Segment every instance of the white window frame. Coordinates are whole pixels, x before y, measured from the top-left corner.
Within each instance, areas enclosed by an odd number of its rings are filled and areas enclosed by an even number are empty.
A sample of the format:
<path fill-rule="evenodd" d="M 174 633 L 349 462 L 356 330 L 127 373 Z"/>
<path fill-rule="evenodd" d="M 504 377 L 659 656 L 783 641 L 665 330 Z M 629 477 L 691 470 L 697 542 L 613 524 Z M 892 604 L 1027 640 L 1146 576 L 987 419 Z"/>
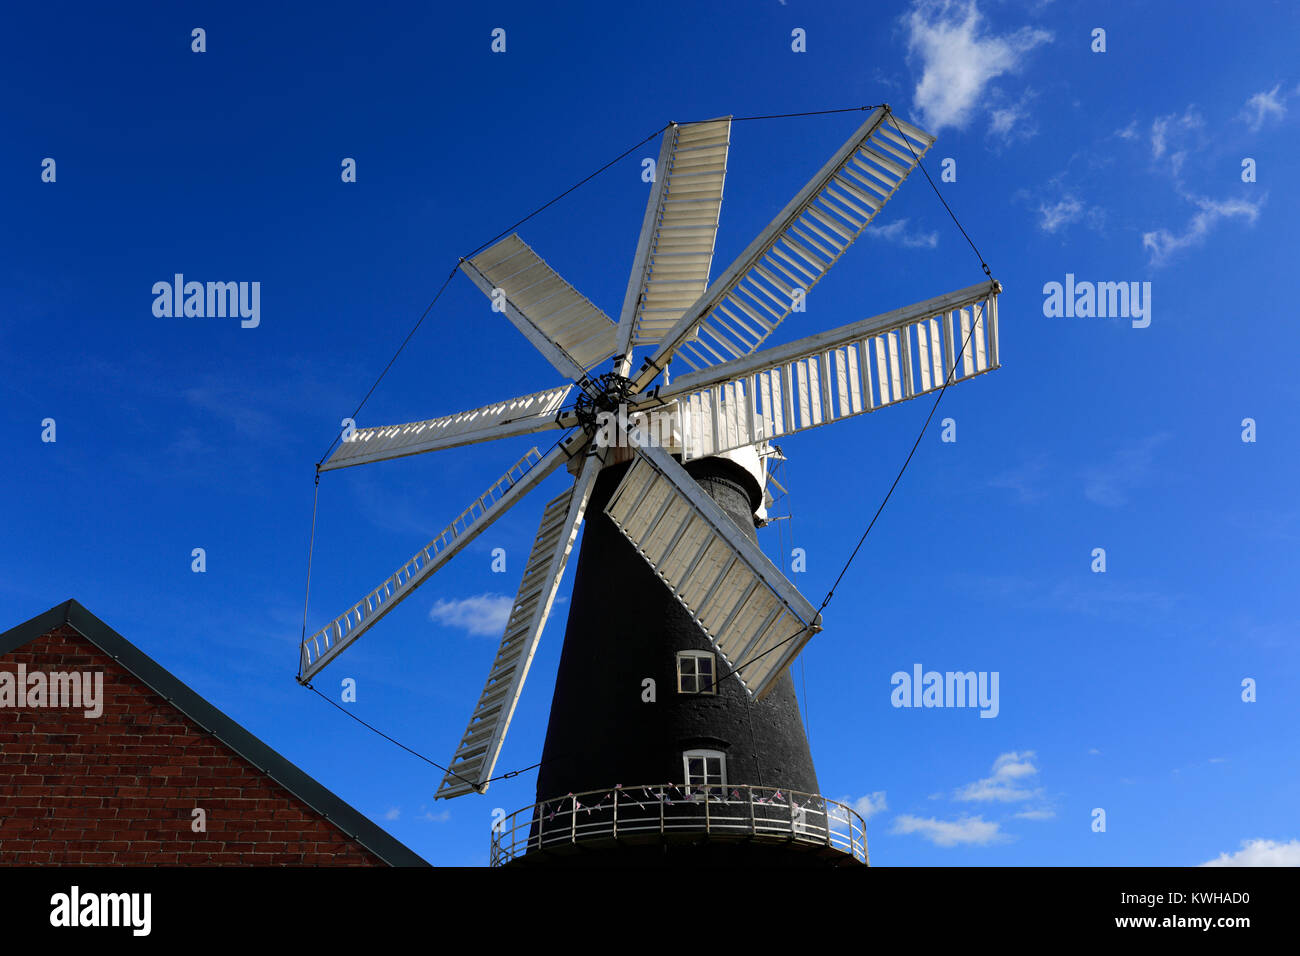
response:
<path fill-rule="evenodd" d="M 687 792 L 695 796 L 691 788 L 696 787 L 701 788 L 699 794 L 710 793 L 717 789 L 716 795 L 725 798 L 727 783 L 727 755 L 722 751 L 707 749 L 691 749 L 683 752 L 683 771 L 685 784 Z M 699 758 L 705 760 L 705 772 L 703 781 L 691 782 L 690 763 L 691 758 Z M 716 783 L 709 782 L 709 776 L 707 763 L 708 759 L 718 759 L 720 766 L 720 782 Z"/>
<path fill-rule="evenodd" d="M 677 682 L 677 692 L 685 694 L 716 694 L 718 679 L 717 655 L 711 651 L 679 651 L 676 660 Z M 698 660 L 706 657 L 711 662 L 712 676 L 709 682 L 710 686 L 705 690 L 683 690 L 683 677 L 682 662 L 687 659 Z M 698 665 L 694 665 L 694 677 L 698 685 L 700 679 Z"/>

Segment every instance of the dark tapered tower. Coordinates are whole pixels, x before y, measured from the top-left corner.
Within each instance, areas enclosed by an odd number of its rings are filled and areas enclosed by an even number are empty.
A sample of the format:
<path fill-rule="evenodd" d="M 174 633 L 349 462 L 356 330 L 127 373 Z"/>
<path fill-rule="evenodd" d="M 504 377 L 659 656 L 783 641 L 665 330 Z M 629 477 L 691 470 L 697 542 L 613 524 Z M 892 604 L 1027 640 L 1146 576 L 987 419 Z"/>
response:
<path fill-rule="evenodd" d="M 537 786 L 537 806 L 529 837 L 536 845 L 529 859 L 572 864 L 730 864 L 811 865 L 853 862 L 854 857 L 811 841 L 791 842 L 791 821 L 821 833 L 826 813 L 789 671 L 762 700 L 754 700 L 733 676 L 696 623 L 603 511 L 630 464 L 607 466 L 597 478 L 588 510 Z M 692 477 L 751 540 L 757 541 L 755 514 L 763 503 L 762 476 L 727 458 L 707 458 L 687 464 Z M 625 832 L 615 836 L 612 791 L 617 787 Z M 756 842 L 765 826 L 773 831 L 771 843 Z M 548 824 L 555 839 L 548 851 L 545 839 Z M 655 825 L 661 809 L 665 816 L 663 830 Z"/>
<path fill-rule="evenodd" d="M 714 661 L 712 645 L 671 593 L 601 511 L 629 465 L 607 467 L 596 482 L 584 531 L 537 787 L 538 800 L 623 783 L 685 782 L 684 752 L 709 748 L 726 754 L 726 782 L 818 792 L 817 779 L 789 674 L 763 701 L 752 701 L 736 679 L 717 680 L 717 668 L 712 679 L 679 680 L 684 669 L 690 678 L 698 669 L 680 658 Z M 688 471 L 729 515 L 755 541 L 754 510 L 762 503 L 749 475 L 728 460 L 710 458 L 691 463 Z"/>

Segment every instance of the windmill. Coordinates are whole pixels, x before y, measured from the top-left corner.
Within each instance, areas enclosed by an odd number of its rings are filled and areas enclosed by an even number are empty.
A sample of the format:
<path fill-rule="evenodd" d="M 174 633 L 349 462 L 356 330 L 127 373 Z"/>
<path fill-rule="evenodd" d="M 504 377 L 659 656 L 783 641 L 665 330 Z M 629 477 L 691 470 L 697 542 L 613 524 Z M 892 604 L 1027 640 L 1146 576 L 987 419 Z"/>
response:
<path fill-rule="evenodd" d="M 724 685 L 748 715 L 765 714 L 767 732 L 790 737 L 767 764 L 778 799 L 784 774 L 816 784 L 787 669 L 821 625 L 820 614 L 758 547 L 752 524 L 763 507 L 767 459 L 777 438 L 896 404 L 997 368 L 997 281 L 985 282 L 761 351 L 760 347 L 854 242 L 932 146 L 935 137 L 897 118 L 888 106 L 878 107 L 728 267 L 709 281 L 730 140 L 731 117 L 666 127 L 620 316 L 612 320 L 513 234 L 459 264 L 461 269 L 569 383 L 465 412 L 407 424 L 357 429 L 319 468 L 325 471 L 515 436 L 560 430 L 560 438 L 544 455 L 534 446 L 420 551 L 356 604 L 301 642 L 299 682 L 311 679 L 548 476 L 567 467 L 574 482 L 546 504 L 504 635 L 469 723 L 435 796 L 449 798 L 486 790 L 581 524 L 593 500 L 598 505 L 584 540 L 535 806 L 524 820 L 534 835 L 556 826 L 551 798 L 568 799 L 568 837 L 578 840 L 579 789 L 548 770 L 568 744 L 594 754 L 612 744 L 566 740 L 595 722 L 625 730 L 642 716 L 595 718 L 575 698 L 577 684 L 596 694 L 602 683 L 631 676 L 621 649 L 675 628 L 699 649 L 687 679 L 677 672 L 678 694 L 700 698 L 716 712 Z M 669 784 L 705 784 L 706 799 L 741 793 L 705 748 L 690 751 Z M 615 834 L 621 785 L 605 776 L 638 765 L 626 763 L 588 771 L 587 777 L 614 794 Z M 673 788 L 640 789 L 635 805 L 658 802 L 661 833 Z M 637 621 L 609 622 L 627 596 L 626 588 L 639 588 Z M 717 741 L 720 733 L 693 718 L 692 740 Z M 750 834 L 759 829 L 755 805 L 770 802 L 748 790 Z M 665 736 L 658 726 L 642 733 L 648 747 Z M 830 805 L 823 802 L 825 836 L 831 844 Z M 762 711 L 765 701 L 779 699 L 778 710 Z M 791 799 L 790 832 L 799 816 Z M 634 351 L 645 356 L 633 372 Z"/>

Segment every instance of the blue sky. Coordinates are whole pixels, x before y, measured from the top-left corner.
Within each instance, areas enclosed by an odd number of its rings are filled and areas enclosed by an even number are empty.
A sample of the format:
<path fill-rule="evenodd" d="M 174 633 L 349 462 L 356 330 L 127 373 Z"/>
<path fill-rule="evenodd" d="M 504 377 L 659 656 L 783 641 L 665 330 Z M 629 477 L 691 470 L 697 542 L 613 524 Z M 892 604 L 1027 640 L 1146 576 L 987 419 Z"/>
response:
<path fill-rule="evenodd" d="M 956 160 L 957 181 L 938 183 L 1001 283 L 1001 370 L 948 391 L 915 459 L 796 667 L 822 790 L 867 812 L 872 862 L 883 865 L 1162 865 L 1300 860 L 1297 649 L 1297 388 L 1284 358 L 1300 341 L 1292 318 L 1300 77 L 1293 52 L 1300 14 L 1287 4 L 1139 3 L 789 3 L 769 2 L 642 6 L 134 4 L 130 13 L 90 4 L 7 8 L 0 37 L 4 147 L 0 151 L 0 436 L 0 605 L 7 628 L 73 596 L 252 731 L 436 864 L 484 865 L 493 810 L 532 803 L 534 773 L 494 784 L 486 795 L 433 802 L 440 774 L 355 724 L 295 683 L 315 463 L 459 257 L 666 122 L 882 103 L 939 136 L 926 162 L 937 183 L 943 158 Z M 563 487 L 556 475 L 317 679 L 326 692 L 355 677 L 357 714 L 441 763 L 454 751 L 500 637 L 473 610 L 512 598 L 543 503 Z M 533 445 L 524 438 L 326 474 L 322 480 L 309 623 L 317 628 L 385 578 Z M 783 440 L 792 522 L 759 538 L 779 564 L 793 542 L 809 555 L 794 584 L 819 602 L 878 505 L 930 408 L 924 399 Z M 360 425 L 418 420 L 559 384 L 549 365 L 459 276 L 366 405 Z M 915 175 L 773 341 L 790 340 L 978 282 L 979 264 L 923 178 Z M 639 163 L 656 141 L 522 227 L 521 236 L 606 312 L 618 313 L 646 196 Z M 845 114 L 735 124 L 714 270 L 728 264 L 862 120 Z M 194 279 L 260 281 L 260 322 L 153 316 L 151 286 L 180 272 Z M 923 668 L 999 673 L 1000 710 L 893 708 L 891 674 Z M 1046 317 L 1043 286 L 1076 279 L 1151 283 L 1151 320 Z M 560 602 L 538 652 L 497 772 L 538 760 L 563 628 Z M 507 549 L 507 574 L 491 573 L 492 548 Z M 356 158 L 357 183 L 340 182 L 342 158 Z M 206 29 L 207 52 L 190 52 L 192 27 Z M 938 419 L 955 420 L 957 441 L 941 442 Z M 493 28 L 506 29 L 506 53 L 489 51 Z M 207 573 L 190 571 L 194 547 L 206 549 Z M 1106 549 L 1106 573 L 1092 572 L 1093 548 Z M 57 442 L 41 442 L 43 419 L 55 419 Z"/>

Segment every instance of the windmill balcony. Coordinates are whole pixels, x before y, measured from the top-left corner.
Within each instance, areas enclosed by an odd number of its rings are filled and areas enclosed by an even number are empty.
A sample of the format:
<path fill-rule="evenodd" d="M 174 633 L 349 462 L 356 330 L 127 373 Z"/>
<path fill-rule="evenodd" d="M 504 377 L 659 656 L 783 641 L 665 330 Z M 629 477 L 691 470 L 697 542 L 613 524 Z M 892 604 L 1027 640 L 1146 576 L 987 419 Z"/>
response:
<path fill-rule="evenodd" d="M 661 843 L 768 843 L 806 850 L 833 865 L 868 864 L 864 819 L 851 808 L 817 794 L 761 786 L 659 784 L 616 787 L 557 797 L 519 810 L 495 824 L 492 832 L 490 866 L 532 862 L 598 849 Z"/>

